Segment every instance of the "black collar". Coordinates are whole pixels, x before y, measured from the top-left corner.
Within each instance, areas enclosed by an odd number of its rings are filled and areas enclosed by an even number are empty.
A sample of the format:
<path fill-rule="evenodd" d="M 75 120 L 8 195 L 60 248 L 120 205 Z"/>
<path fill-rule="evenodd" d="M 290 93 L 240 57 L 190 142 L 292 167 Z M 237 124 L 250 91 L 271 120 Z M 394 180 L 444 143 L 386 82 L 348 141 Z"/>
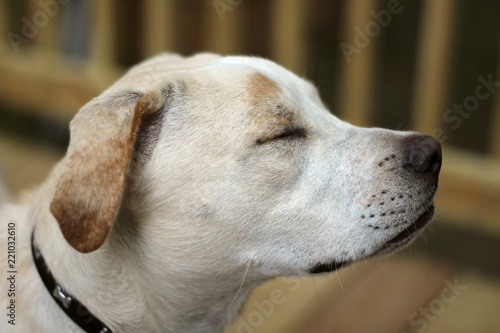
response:
<path fill-rule="evenodd" d="M 31 245 L 32 253 L 37 270 L 45 286 L 52 297 L 63 311 L 73 320 L 73 322 L 86 332 L 91 333 L 112 333 L 112 331 L 102 322 L 97 318 L 81 303 L 75 298 L 66 292 L 64 290 L 55 280 L 48 267 L 40 251 L 34 243 L 34 230 L 31 237 Z"/>

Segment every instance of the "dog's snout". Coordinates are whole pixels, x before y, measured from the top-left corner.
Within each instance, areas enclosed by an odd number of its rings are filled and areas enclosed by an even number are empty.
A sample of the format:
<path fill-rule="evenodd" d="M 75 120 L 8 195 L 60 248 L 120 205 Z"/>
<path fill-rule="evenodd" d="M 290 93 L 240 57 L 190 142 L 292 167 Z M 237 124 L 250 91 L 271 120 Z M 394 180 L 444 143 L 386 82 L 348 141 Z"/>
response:
<path fill-rule="evenodd" d="M 439 141 L 431 136 L 420 135 L 413 138 L 414 139 L 410 142 L 409 153 L 409 164 L 417 173 L 429 173 L 438 174 L 441 167 L 442 158 L 441 145 Z"/>

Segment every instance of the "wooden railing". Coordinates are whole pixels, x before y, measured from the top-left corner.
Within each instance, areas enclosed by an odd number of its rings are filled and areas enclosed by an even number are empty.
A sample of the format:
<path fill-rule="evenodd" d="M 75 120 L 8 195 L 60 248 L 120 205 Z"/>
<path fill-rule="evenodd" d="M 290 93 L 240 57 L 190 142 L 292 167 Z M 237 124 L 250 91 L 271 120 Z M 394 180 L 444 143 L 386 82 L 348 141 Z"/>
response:
<path fill-rule="evenodd" d="M 117 0 L 93 0 L 88 3 L 90 16 L 90 40 L 88 54 L 85 58 L 75 61 L 61 53 L 57 45 L 60 20 L 60 16 L 49 17 L 35 36 L 28 38 L 27 45 L 20 45 L 17 53 L 7 38 L 12 21 L 21 22 L 19 17 L 10 16 L 7 0 L 0 0 L 0 101 L 32 110 L 40 115 L 68 120 L 84 104 L 114 81 L 123 71 L 116 61 L 115 41 L 117 32 L 116 13 Z M 477 155 L 445 144 L 443 168 L 438 199 L 438 217 L 485 230 L 500 232 L 500 93 L 492 95 L 495 100 L 491 125 L 490 151 L 488 155 Z M 445 108 L 451 47 L 450 41 L 454 31 L 455 8 L 456 4 L 453 0 L 425 0 L 421 14 L 412 110 L 412 129 L 431 134 L 443 127 L 442 119 Z M 269 34 L 271 58 L 289 69 L 300 72 L 308 62 L 307 46 L 307 12 L 313 1 L 301 0 L 273 0 L 271 6 L 272 16 Z M 373 112 L 374 90 L 375 43 L 372 43 L 357 56 L 356 63 L 342 65 L 340 113 L 343 118 L 357 125 L 370 126 Z M 182 41 L 182 33 L 175 28 L 178 20 L 176 0 L 146 0 L 140 2 L 142 19 L 139 55 L 144 58 L 164 50 L 175 51 Z M 215 7 L 215 1 L 203 0 L 205 6 L 202 30 L 205 50 L 226 54 L 238 52 L 245 41 L 241 38 L 243 11 L 239 6 L 244 0 L 219 0 L 231 10 L 224 13 L 223 20 Z M 369 14 L 377 5 L 377 0 L 345 1 L 342 30 L 346 40 L 353 40 L 353 26 L 363 26 L 373 18 Z M 36 1 L 27 1 L 25 17 L 30 18 L 41 10 Z"/>
<path fill-rule="evenodd" d="M 445 145 L 443 169 L 441 175 L 439 194 L 437 198 L 438 210 L 438 217 L 460 223 L 466 226 L 500 233 L 500 93 L 496 93 L 493 114 L 490 143 L 491 151 L 489 155 L 478 155 Z M 449 0 L 438 1 L 426 0 L 424 2 L 418 46 L 417 67 L 413 100 L 411 129 L 439 137 L 443 127 L 443 113 L 446 108 L 447 87 L 451 86 L 447 82 L 449 68 L 456 2 Z M 356 63 L 350 65 L 345 63 L 343 75 L 341 110 L 344 119 L 359 125 L 369 126 L 372 112 L 372 103 L 374 96 L 373 74 L 374 70 L 374 45 L 370 45 L 357 56 Z M 374 18 L 368 14 L 375 8 L 376 0 L 347 1 L 345 22 L 346 40 L 354 40 L 353 26 L 363 27 Z M 500 75 L 500 60 L 497 71 Z"/>

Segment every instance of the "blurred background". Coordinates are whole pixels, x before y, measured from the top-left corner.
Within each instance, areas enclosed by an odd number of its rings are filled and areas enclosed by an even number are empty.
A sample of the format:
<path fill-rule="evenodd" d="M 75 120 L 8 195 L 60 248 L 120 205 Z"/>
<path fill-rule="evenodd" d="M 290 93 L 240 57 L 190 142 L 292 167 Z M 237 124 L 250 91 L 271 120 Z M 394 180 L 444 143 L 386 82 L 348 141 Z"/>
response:
<path fill-rule="evenodd" d="M 491 333 L 500 331 L 500 92 L 500 1 L 490 0 L 123 0 L 0 0 L 0 164 L 14 193 L 43 181 L 51 167 L 63 154 L 69 138 L 67 123 L 80 107 L 117 79 L 127 67 L 161 51 L 177 52 L 187 55 L 203 51 L 231 54 L 238 53 L 266 57 L 315 82 L 332 113 L 357 125 L 419 131 L 436 136 L 444 143 L 444 160 L 437 199 L 437 217 L 422 237 L 408 249 L 391 256 L 358 263 L 325 278 L 277 279 L 258 288 L 252 295 L 240 316 L 226 332 L 389 333 L 416 332 Z"/>

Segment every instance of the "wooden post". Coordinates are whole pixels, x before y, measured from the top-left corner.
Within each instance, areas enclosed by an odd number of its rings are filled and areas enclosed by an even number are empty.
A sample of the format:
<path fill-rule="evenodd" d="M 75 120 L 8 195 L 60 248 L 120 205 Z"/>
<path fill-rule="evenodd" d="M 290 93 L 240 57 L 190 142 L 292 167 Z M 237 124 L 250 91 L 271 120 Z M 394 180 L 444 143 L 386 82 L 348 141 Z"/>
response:
<path fill-rule="evenodd" d="M 143 43 L 141 52 L 144 58 L 149 57 L 163 51 L 175 51 L 175 39 L 174 35 L 175 31 L 175 20 L 174 1 L 170 0 L 146 0 L 143 2 L 144 6 L 144 16 L 142 21 L 144 25 Z"/>
<path fill-rule="evenodd" d="M 491 153 L 494 158 L 500 162 L 500 91 L 497 91 L 494 95 L 493 109 L 492 126 L 490 133 L 491 133 L 490 146 L 491 144 Z M 499 43 L 499 60 L 497 66 L 497 74 L 494 78 L 495 81 L 499 81 L 500 75 L 500 40 Z"/>
<path fill-rule="evenodd" d="M 306 38 L 306 29 L 307 7 L 311 5 L 311 2 L 304 0 L 274 0 L 273 4 L 272 25 L 272 35 L 271 44 L 272 58 L 280 64 L 300 75 L 305 70 L 306 56 L 306 48 L 305 44 Z"/>
<path fill-rule="evenodd" d="M 0 38 L 0 52 L 4 51 L 10 47 L 9 43 L 7 41 L 7 36 L 9 32 L 9 13 L 8 9 L 7 0 L 0 0 L 0 36 L 2 36 L 2 38 Z"/>
<path fill-rule="evenodd" d="M 365 0 L 361 1 L 353 0 L 349 0 L 346 4 L 345 23 L 343 27 L 343 41 L 339 46 L 343 51 L 344 56 L 343 63 L 340 105 L 340 111 L 342 118 L 354 124 L 361 126 L 368 126 L 370 123 L 370 114 L 372 111 L 374 86 L 373 82 L 375 57 L 376 35 L 366 38 L 360 37 L 368 27 L 368 22 L 376 22 L 369 12 L 374 10 L 377 3 L 377 0 Z M 355 48 L 358 52 L 349 53 L 348 48 Z"/>
<path fill-rule="evenodd" d="M 243 1 L 238 1 L 234 0 L 230 1 L 226 0 L 219 0 L 217 1 L 205 1 L 206 6 L 205 11 L 207 18 L 206 20 L 207 24 L 206 34 L 204 39 L 205 41 L 207 50 L 222 54 L 230 54 L 237 53 L 240 48 L 240 40 L 242 25 L 241 15 Z"/>
<path fill-rule="evenodd" d="M 29 13 L 28 17 L 35 19 L 36 16 L 39 20 L 38 34 L 32 41 L 32 45 L 36 50 L 36 54 L 38 55 L 38 59 L 33 59 L 40 62 L 43 69 L 49 71 L 51 70 L 49 64 L 53 64 L 57 57 L 58 47 L 59 29 L 61 5 L 54 1 L 53 6 L 49 6 L 50 12 L 43 10 L 42 9 L 36 0 L 29 0 Z"/>
<path fill-rule="evenodd" d="M 418 131 L 431 134 L 442 125 L 442 118 L 446 107 L 445 103 L 447 95 L 447 88 L 446 79 L 448 79 L 451 50 L 451 43 L 453 36 L 453 29 L 455 14 L 455 7 L 456 3 L 452 0 L 426 0 L 424 4 L 423 12 L 421 20 L 421 32 L 419 38 L 416 79 L 412 114 L 412 128 Z"/>
<path fill-rule="evenodd" d="M 116 48 L 114 43 L 116 36 L 115 30 L 116 26 L 116 21 L 114 16 L 116 5 L 115 0 L 108 0 L 104 1 L 100 0 L 92 0 L 91 5 L 91 14 L 92 18 L 91 23 L 91 64 L 95 67 L 102 67 L 111 66 L 115 61 L 115 53 Z"/>

